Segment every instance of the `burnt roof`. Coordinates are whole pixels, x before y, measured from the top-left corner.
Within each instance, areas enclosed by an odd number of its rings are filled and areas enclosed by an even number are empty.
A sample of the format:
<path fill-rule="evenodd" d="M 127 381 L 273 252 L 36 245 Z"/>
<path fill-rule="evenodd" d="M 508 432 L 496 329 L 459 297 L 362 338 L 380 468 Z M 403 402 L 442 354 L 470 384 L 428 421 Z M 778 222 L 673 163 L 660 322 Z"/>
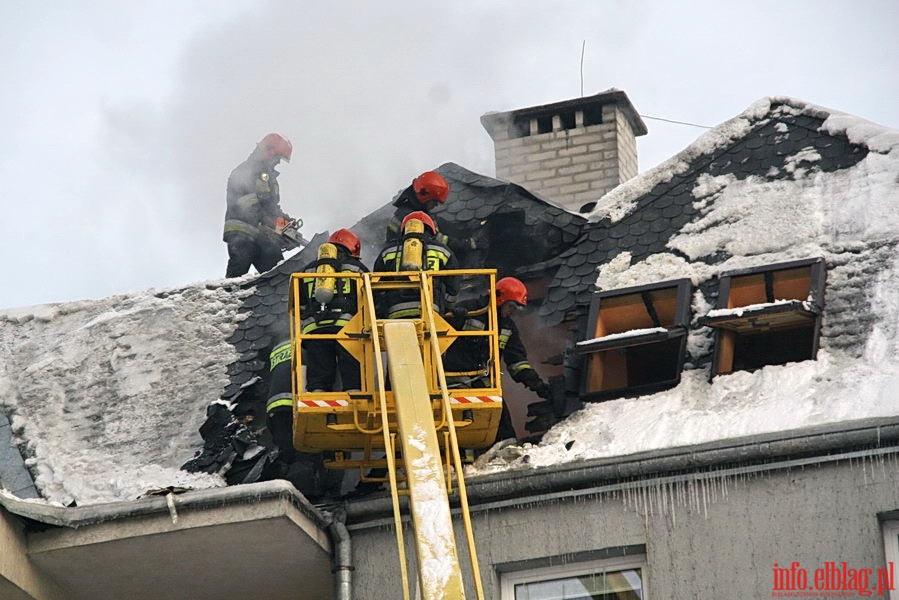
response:
<path fill-rule="evenodd" d="M 586 220 L 582 215 L 572 214 L 518 185 L 479 174 L 452 163 L 446 163 L 435 169 L 450 183 L 450 193 L 446 202 L 432 212 L 446 234 L 463 238 L 485 234 L 490 250 L 483 263 L 474 266 L 496 267 L 502 275 L 512 275 L 537 263 L 549 263 L 578 239 Z M 229 383 L 221 397 L 233 398 L 249 389 L 248 399 L 260 401 L 268 376 L 268 355 L 274 343 L 286 336 L 289 327 L 287 307 L 290 274 L 300 271 L 316 258 L 316 249 L 329 237 L 327 232 L 317 234 L 303 250 L 245 284 L 256 289 L 245 300 L 239 311 L 246 316 L 227 340 L 238 352 L 240 358 L 227 367 Z M 395 209 L 391 201 L 362 219 L 351 228 L 363 242 L 363 257 L 370 266 L 372 257 L 383 244 L 387 223 Z"/>

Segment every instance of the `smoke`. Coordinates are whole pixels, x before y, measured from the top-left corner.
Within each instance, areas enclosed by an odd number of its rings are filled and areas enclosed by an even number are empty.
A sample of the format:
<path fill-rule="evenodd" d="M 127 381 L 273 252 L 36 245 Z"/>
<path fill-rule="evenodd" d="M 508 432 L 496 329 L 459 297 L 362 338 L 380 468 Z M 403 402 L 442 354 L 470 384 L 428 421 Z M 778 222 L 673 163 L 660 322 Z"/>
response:
<path fill-rule="evenodd" d="M 291 139 L 295 149 L 291 163 L 280 165 L 282 209 L 305 222 L 303 234 L 346 227 L 391 200 L 417 174 L 451 161 L 485 174 L 493 174 L 493 146 L 478 117 L 487 111 L 512 109 L 524 103 L 556 101 L 559 96 L 523 92 L 528 82 L 513 76 L 511 85 L 497 86 L 497 82 L 510 80 L 509 65 L 521 60 L 531 61 L 540 44 L 513 31 L 529 21 L 526 9 L 509 16 L 496 7 L 469 6 L 466 11 L 438 2 L 373 3 L 360 1 L 317 4 L 272 1 L 264 3 L 194 37 L 178 61 L 178 77 L 167 100 L 159 106 L 111 107 L 106 113 L 106 137 L 119 140 L 138 136 L 133 145 L 141 151 L 117 156 L 115 160 L 141 172 L 146 186 L 174 185 L 163 222 L 153 223 L 154 233 L 166 230 L 180 235 L 183 254 L 203 261 L 211 278 L 223 269 L 224 244 L 220 243 L 225 184 L 229 171 L 245 158 L 262 136 L 275 130 Z M 551 76 L 535 66 L 533 76 Z"/>
<path fill-rule="evenodd" d="M 13 211 L 0 224 L 0 250 L 17 257 L 8 278 L 23 281 L 58 268 L 61 253 L 67 261 L 51 286 L 38 280 L 5 289 L 0 305 L 104 295 L 222 277 L 227 256 L 221 237 L 226 177 L 263 135 L 276 130 L 293 140 L 296 157 L 282 169 L 283 208 L 306 221 L 305 234 L 346 226 L 387 202 L 419 172 L 450 162 L 492 176 L 494 147 L 479 121 L 481 114 L 539 105 L 577 97 L 594 93 L 613 87 L 625 90 L 641 113 L 714 126 L 761 97 L 785 93 L 884 123 L 892 121 L 895 84 L 889 60 L 896 42 L 890 18 L 896 8 L 884 1 L 838 11 L 819 11 L 818 27 L 801 40 L 790 24 L 805 17 L 805 8 L 758 5 L 734 21 L 731 8 L 714 5 L 645 8 L 633 3 L 420 1 L 314 3 L 308 0 L 160 1 L 144 5 L 103 1 L 75 8 L 52 1 L 11 5 L 0 22 L 0 53 L 11 58 L 0 65 L 0 77 L 12 92 L 0 98 L 0 122 L 6 151 L 0 170 Z M 649 135 L 639 139 L 641 166 L 652 167 L 692 143 L 702 130 L 651 120 Z M 870 43 L 849 48 L 827 45 L 834 35 L 861 32 Z M 742 39 L 751 40 L 735 71 L 733 55 L 709 53 L 708 48 L 733 46 Z M 794 45 L 785 61 L 783 44 L 758 43 L 761 29 L 772 39 L 790 39 Z M 783 18 L 772 25 L 768 16 L 773 9 Z M 859 86 L 840 85 L 850 75 Z M 809 65 L 798 74 L 793 64 Z M 581 71 L 582 43 L 587 50 Z"/>

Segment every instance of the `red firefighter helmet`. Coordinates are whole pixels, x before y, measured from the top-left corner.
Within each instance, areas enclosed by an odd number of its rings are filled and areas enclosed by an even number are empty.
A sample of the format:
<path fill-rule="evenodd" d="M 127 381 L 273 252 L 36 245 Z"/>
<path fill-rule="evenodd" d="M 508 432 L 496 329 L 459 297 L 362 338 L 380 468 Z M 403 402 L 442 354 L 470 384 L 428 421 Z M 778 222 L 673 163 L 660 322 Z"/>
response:
<path fill-rule="evenodd" d="M 405 216 L 401 224 L 400 230 L 405 231 L 406 224 L 411 220 L 415 219 L 420 221 L 430 230 L 431 234 L 436 235 L 438 229 L 433 219 L 426 213 L 422 211 L 414 211 Z"/>
<path fill-rule="evenodd" d="M 512 277 L 505 277 L 496 282 L 496 291 L 497 305 L 500 306 L 508 301 L 512 301 L 522 306 L 526 306 L 528 301 L 526 286 L 518 279 Z"/>
<path fill-rule="evenodd" d="M 361 243 L 358 237 L 351 231 L 347 229 L 339 229 L 332 234 L 328 240 L 331 243 L 339 245 L 346 249 L 351 255 L 357 258 L 360 256 L 361 250 Z"/>
<path fill-rule="evenodd" d="M 431 201 L 436 201 L 440 203 L 445 202 L 449 191 L 449 185 L 445 179 L 439 174 L 433 171 L 429 171 L 421 174 L 413 180 L 413 188 L 418 199 L 422 204 L 426 204 Z"/>
<path fill-rule="evenodd" d="M 277 156 L 289 163 L 292 153 L 292 144 L 288 139 L 276 133 L 269 133 L 258 143 L 258 147 L 261 148 L 266 159 L 271 159 Z"/>

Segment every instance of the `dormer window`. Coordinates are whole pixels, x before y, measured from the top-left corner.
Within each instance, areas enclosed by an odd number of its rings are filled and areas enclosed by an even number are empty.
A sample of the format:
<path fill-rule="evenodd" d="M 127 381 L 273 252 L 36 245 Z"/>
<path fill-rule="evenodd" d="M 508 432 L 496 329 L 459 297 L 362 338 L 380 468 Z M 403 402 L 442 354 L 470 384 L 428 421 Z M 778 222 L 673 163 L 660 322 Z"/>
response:
<path fill-rule="evenodd" d="M 581 400 L 596 401 L 631 395 L 638 395 L 672 387 L 679 382 L 685 354 L 687 331 L 690 319 L 690 303 L 693 286 L 688 278 L 644 286 L 597 292 L 591 305 L 587 339 L 577 343 L 576 352 L 586 356 L 581 388 Z"/>
<path fill-rule="evenodd" d="M 826 270 L 823 259 L 808 259 L 725 273 L 720 276 L 718 307 L 700 319 L 699 323 L 716 329 L 716 341 L 711 376 L 742 370 L 755 370 L 767 365 L 777 365 L 813 359 L 817 356 Z"/>

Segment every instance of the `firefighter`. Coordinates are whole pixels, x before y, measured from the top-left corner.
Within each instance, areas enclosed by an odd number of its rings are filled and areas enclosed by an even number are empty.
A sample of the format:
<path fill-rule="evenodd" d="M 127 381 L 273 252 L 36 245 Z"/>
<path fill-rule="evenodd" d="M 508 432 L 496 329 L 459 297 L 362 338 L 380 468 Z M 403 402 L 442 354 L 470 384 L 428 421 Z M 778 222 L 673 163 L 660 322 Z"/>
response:
<path fill-rule="evenodd" d="M 300 294 L 302 304 L 301 315 L 302 333 L 335 333 L 344 327 L 358 310 L 357 281 L 349 278 L 324 279 L 318 278 L 307 278 L 303 282 Z M 340 389 L 345 391 L 361 389 L 359 363 L 334 339 L 317 340 L 309 339 L 303 343 L 306 372 L 306 389 L 310 391 L 334 391 L 339 373 Z M 360 260 L 361 243 L 358 237 L 348 229 L 340 229 L 332 234 L 328 241 L 336 250 L 336 256 L 331 258 L 322 257 L 306 266 L 304 272 L 312 272 L 329 266 L 337 273 L 361 273 L 369 271 Z M 321 296 L 321 290 L 333 283 L 333 289 L 325 293 L 333 297 L 329 300 Z"/>
<path fill-rule="evenodd" d="M 388 224 L 385 241 L 389 243 L 394 242 L 402 237 L 402 224 L 409 213 L 420 211 L 429 215 L 436 206 L 445 202 L 449 193 L 449 184 L 441 175 L 433 171 L 427 171 L 416 177 L 410 186 L 403 190 L 393 203 L 396 208 L 394 213 Z"/>
<path fill-rule="evenodd" d="M 322 455 L 300 453 L 293 448 L 292 416 L 293 400 L 291 379 L 292 365 L 292 346 L 288 335 L 283 335 L 270 354 L 270 389 L 267 405 L 268 426 L 274 443 L 279 449 L 287 478 L 308 497 L 339 493 L 339 479 L 328 480 L 321 465 Z M 345 326 L 358 310 L 357 287 L 355 279 L 337 278 L 305 278 L 300 288 L 301 328 L 304 334 L 335 333 Z M 359 363 L 335 339 L 305 339 L 302 346 L 306 378 L 305 386 L 308 391 L 359 390 L 361 386 Z M 347 229 L 339 229 L 328 238 L 327 249 L 319 249 L 320 258 L 306 265 L 302 272 L 362 273 L 368 271 L 360 259 L 361 243 L 358 237 Z M 318 288 L 329 288 L 324 295 Z M 323 285 L 326 281 L 335 285 Z"/>
<path fill-rule="evenodd" d="M 453 270 L 457 268 L 456 258 L 448 246 L 439 240 L 439 231 L 433 219 L 423 211 L 414 211 L 405 216 L 401 223 L 401 228 L 404 233 L 403 237 L 387 244 L 378 255 L 373 268 L 374 272 L 388 272 L 418 270 L 440 271 Z M 418 290 L 394 290 L 380 293 L 377 302 L 377 313 L 382 318 L 417 318 L 421 316 L 420 296 Z M 455 277 L 435 277 L 433 281 L 435 311 L 442 313 L 446 306 L 448 296 L 458 293 L 458 284 Z M 412 231 L 416 228 L 416 223 L 420 224 L 422 231 Z"/>
<path fill-rule="evenodd" d="M 229 257 L 225 277 L 236 277 L 246 274 L 252 264 L 260 274 L 270 269 L 283 259 L 282 244 L 274 229 L 286 227 L 292 219 L 281 209 L 276 167 L 281 160 L 289 162 L 292 152 L 292 144 L 288 139 L 276 133 L 270 133 L 261 140 L 248 158 L 231 172 L 227 184 L 227 202 L 223 238 L 227 245 Z"/>
<path fill-rule="evenodd" d="M 498 314 L 498 343 L 501 357 L 511 378 L 515 381 L 522 384 L 541 398 L 551 400 L 551 389 L 530 363 L 516 323 L 512 317 L 513 313 L 527 306 L 527 289 L 521 281 L 513 277 L 505 277 L 496 282 L 496 299 Z M 485 379 L 488 355 L 485 338 L 475 337 L 464 337 L 456 340 L 445 353 L 444 364 L 447 374 L 448 385 L 458 387 L 486 387 Z M 457 330 L 485 330 L 487 324 L 487 311 L 489 304 L 486 299 L 460 304 L 453 307 L 449 321 Z M 504 401 L 496 438 L 496 442 L 516 437 L 510 414 Z M 538 417 L 524 425 L 531 431 L 535 425 L 543 425 L 542 410 L 544 403 L 540 402 L 530 405 L 538 408 L 534 411 L 529 410 L 528 416 Z"/>

